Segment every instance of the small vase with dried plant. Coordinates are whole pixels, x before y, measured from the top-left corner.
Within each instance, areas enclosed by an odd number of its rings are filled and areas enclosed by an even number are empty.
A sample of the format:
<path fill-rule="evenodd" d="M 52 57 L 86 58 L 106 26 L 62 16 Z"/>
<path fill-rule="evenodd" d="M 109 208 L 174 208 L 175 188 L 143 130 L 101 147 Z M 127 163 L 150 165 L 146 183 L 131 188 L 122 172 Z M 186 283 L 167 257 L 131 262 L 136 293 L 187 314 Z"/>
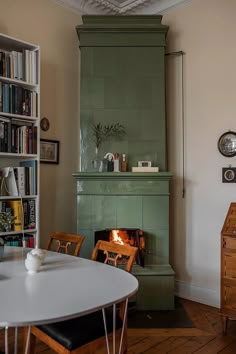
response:
<path fill-rule="evenodd" d="M 92 162 L 93 166 L 94 169 L 101 172 L 102 170 L 102 160 L 99 156 L 99 148 L 104 142 L 109 140 L 113 138 L 114 139 L 121 139 L 125 134 L 126 136 L 125 128 L 123 125 L 118 122 L 116 123 L 111 124 L 93 123 L 92 126 L 92 133 L 95 144 L 95 157 Z"/>

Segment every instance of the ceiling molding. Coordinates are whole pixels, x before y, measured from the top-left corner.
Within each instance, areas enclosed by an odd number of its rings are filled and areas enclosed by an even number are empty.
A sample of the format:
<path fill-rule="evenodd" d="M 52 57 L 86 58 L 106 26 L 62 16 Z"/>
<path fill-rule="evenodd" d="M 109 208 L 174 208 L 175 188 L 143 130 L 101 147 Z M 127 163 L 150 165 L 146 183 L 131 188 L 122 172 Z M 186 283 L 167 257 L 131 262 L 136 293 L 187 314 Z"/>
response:
<path fill-rule="evenodd" d="M 122 14 L 126 15 L 151 14 L 162 14 L 186 3 L 193 0 L 52 0 L 53 2 L 81 15 L 86 15 L 84 14 L 93 15 L 115 15 Z"/>
<path fill-rule="evenodd" d="M 97 5 L 103 7 L 104 11 L 110 11 L 115 14 L 121 14 L 126 13 L 130 10 L 132 10 L 135 8 L 136 8 L 145 3 L 150 2 L 150 0 L 129 0 L 121 2 L 120 3 L 116 1 L 112 0 L 94 0 L 94 3 L 97 3 Z"/>
<path fill-rule="evenodd" d="M 178 7 L 182 6 L 187 3 L 193 1 L 191 0 L 160 0 L 147 4 L 144 6 L 139 8 L 139 12 L 137 13 L 135 13 L 129 12 L 129 14 L 151 15 L 152 14 L 163 14 L 173 10 L 174 9 Z"/>

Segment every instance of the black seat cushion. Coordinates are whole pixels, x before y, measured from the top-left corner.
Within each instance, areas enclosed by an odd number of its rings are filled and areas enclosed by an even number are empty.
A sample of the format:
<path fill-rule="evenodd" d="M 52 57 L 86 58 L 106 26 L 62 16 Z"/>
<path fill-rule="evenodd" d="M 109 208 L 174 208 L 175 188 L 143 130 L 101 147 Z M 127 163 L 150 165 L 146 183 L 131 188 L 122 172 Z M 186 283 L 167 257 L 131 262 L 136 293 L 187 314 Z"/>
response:
<path fill-rule="evenodd" d="M 69 350 L 72 350 L 101 337 L 105 335 L 104 325 L 103 321 L 102 310 L 80 317 L 74 319 L 68 320 L 46 325 L 36 326 L 41 330 Z M 107 330 L 110 334 L 113 330 L 113 316 L 112 309 L 108 309 L 106 312 L 106 316 Z M 116 329 L 121 328 L 123 323 L 118 314 L 117 313 L 116 320 Z"/>

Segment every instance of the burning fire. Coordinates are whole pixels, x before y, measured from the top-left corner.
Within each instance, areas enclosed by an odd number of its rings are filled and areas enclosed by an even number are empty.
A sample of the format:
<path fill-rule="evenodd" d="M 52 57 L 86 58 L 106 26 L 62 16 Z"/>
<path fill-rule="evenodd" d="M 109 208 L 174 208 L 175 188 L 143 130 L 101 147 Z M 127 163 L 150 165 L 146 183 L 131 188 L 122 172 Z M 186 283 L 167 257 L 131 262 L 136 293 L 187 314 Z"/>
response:
<path fill-rule="evenodd" d="M 119 244 L 124 245 L 124 243 L 122 239 L 118 234 L 119 234 L 119 230 L 112 230 L 112 241 Z"/>

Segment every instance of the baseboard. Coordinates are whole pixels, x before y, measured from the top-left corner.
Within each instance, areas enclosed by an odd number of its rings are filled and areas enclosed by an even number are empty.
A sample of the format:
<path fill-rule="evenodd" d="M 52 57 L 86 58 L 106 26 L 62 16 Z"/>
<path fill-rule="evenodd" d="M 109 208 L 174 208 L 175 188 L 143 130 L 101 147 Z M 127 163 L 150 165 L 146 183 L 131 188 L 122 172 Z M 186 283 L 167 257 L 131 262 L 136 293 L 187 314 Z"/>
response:
<path fill-rule="evenodd" d="M 220 308 L 220 288 L 218 292 L 217 290 L 204 287 L 193 284 L 191 284 L 181 281 L 175 280 L 175 295 L 182 298 L 201 303 L 218 308 Z"/>

